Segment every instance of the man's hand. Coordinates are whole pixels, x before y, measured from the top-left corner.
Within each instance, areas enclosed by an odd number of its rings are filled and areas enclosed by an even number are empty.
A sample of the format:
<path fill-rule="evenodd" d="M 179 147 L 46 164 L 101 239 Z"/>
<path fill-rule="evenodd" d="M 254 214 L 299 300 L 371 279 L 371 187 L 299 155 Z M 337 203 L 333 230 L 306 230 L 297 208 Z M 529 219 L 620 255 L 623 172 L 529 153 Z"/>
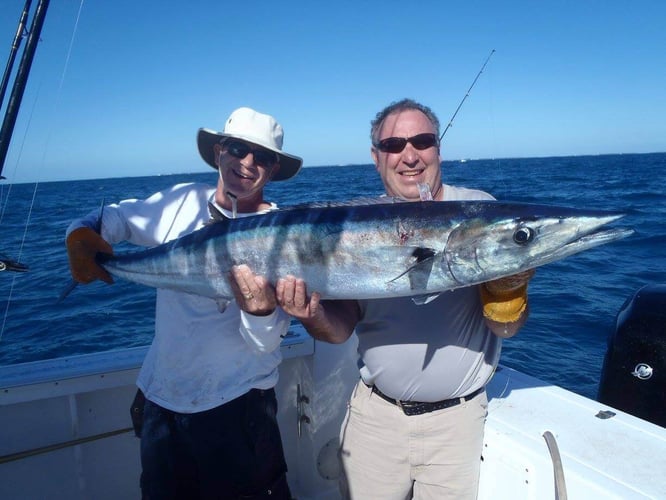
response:
<path fill-rule="evenodd" d="M 276 287 L 276 293 L 278 302 L 284 311 L 291 316 L 301 321 L 316 320 L 320 311 L 320 296 L 316 291 L 308 298 L 306 283 L 301 279 L 297 279 L 292 276 L 287 276 L 278 280 Z"/>
<path fill-rule="evenodd" d="M 79 283 L 87 284 L 98 279 L 110 284 L 113 283 L 113 279 L 109 273 L 96 263 L 95 258 L 98 253 L 102 253 L 113 254 L 113 248 L 99 234 L 92 229 L 87 227 L 82 227 L 76 229 L 69 234 L 66 240 L 66 244 L 70 267 L 70 271 L 74 280 Z"/>
<path fill-rule="evenodd" d="M 250 314 L 257 316 L 266 316 L 272 313 L 277 306 L 277 302 L 274 288 L 265 277 L 256 275 L 251 270 L 247 265 L 239 265 L 233 267 L 231 271 L 230 283 L 235 296 L 236 301 L 240 309 Z"/>

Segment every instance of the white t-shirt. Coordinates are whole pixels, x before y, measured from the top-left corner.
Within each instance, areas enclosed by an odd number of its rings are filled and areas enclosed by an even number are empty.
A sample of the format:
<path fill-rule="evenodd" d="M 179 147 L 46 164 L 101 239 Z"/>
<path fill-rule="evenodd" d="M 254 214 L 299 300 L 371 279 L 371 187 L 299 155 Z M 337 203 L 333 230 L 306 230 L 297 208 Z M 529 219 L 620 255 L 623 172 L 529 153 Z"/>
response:
<path fill-rule="evenodd" d="M 138 377 L 137 384 L 148 399 L 167 409 L 182 413 L 193 413 L 211 409 L 243 395 L 253 388 L 266 389 L 274 387 L 278 377 L 277 367 L 281 361 L 280 340 L 289 327 L 290 318 L 279 308 L 270 315 L 262 317 L 245 314 L 233 300 L 222 313 L 213 299 L 158 288 L 156 297 L 155 335 Z M 215 188 L 203 184 L 190 183 L 177 185 L 155 194 L 144 200 L 130 199 L 103 208 L 102 237 L 111 244 L 126 241 L 143 246 L 153 246 L 178 238 L 203 226 L 210 218 L 208 203 L 213 197 Z M 93 227 L 98 217 L 98 210 L 71 224 L 67 233 L 80 226 Z M 256 214 L 236 214 L 240 217 Z"/>

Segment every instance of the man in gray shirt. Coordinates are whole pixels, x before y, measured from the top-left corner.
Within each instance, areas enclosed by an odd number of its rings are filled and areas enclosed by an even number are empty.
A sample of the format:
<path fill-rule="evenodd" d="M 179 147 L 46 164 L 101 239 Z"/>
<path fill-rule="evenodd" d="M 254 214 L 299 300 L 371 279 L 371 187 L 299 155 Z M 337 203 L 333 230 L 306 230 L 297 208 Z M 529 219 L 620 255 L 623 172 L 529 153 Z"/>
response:
<path fill-rule="evenodd" d="M 345 496 L 358 499 L 453 498 L 476 498 L 487 404 L 485 386 L 492 376 L 499 360 L 502 339 L 516 334 L 527 319 L 527 283 L 534 272 L 530 271 L 491 282 L 443 293 L 427 304 L 417 305 L 410 298 L 346 301 L 321 301 L 316 291 L 308 297 L 306 285 L 301 279 L 286 277 L 275 286 L 278 301 L 285 311 L 300 320 L 311 335 L 317 339 L 335 343 L 345 342 L 355 329 L 359 339 L 360 379 L 352 395 L 341 433 L 341 455 L 344 475 L 341 487 Z M 492 196 L 485 192 L 442 184 L 439 149 L 439 120 L 429 108 L 405 98 L 380 111 L 371 125 L 372 156 L 388 195 L 415 202 L 423 199 L 446 200 L 493 200 Z"/>

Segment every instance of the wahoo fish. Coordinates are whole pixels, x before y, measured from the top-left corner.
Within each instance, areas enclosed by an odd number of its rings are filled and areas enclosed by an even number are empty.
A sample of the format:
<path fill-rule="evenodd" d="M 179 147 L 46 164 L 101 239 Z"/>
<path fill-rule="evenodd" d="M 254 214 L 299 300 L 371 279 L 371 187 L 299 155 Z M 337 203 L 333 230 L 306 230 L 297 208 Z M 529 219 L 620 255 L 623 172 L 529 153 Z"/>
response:
<path fill-rule="evenodd" d="M 373 201 L 301 205 L 243 218 L 217 220 L 187 235 L 156 247 L 126 254 L 100 256 L 99 262 L 113 276 L 152 287 L 170 289 L 212 298 L 223 304 L 234 299 L 228 278 L 232 265 L 245 264 L 275 285 L 278 278 L 292 275 L 304 279 L 310 291 L 318 291 L 324 299 L 369 299 L 411 296 L 431 299 L 441 292 L 496 279 L 534 268 L 631 235 L 632 229 L 602 227 L 622 217 L 623 213 L 544 205 L 490 201 L 434 201 L 406 202 L 384 197 Z"/>

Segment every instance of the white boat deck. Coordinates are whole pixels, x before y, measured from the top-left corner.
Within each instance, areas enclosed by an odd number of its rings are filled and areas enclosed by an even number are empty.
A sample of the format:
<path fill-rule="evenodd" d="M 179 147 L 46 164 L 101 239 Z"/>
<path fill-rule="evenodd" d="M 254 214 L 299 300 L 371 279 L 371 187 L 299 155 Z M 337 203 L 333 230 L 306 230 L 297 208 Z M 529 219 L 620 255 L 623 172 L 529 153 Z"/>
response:
<path fill-rule="evenodd" d="M 547 430 L 554 436 L 561 456 L 568 498 L 632 498 L 666 498 L 666 429 L 573 393 L 508 368 L 501 368 L 488 386 L 490 403 L 486 434 L 480 498 L 555 498 L 554 475 L 552 462 L 544 434 Z"/>

